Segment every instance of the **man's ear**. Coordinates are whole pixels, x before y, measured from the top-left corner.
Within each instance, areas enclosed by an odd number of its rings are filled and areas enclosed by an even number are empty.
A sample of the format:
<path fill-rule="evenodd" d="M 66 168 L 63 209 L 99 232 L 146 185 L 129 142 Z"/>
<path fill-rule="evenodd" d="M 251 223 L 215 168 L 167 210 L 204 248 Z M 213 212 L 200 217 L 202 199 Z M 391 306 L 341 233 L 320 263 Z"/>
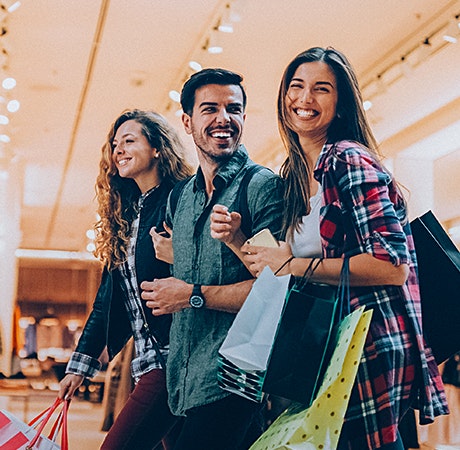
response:
<path fill-rule="evenodd" d="M 184 126 L 184 128 L 187 134 L 191 134 L 192 133 L 191 122 L 191 118 L 188 114 L 184 113 L 182 115 L 182 122 Z"/>

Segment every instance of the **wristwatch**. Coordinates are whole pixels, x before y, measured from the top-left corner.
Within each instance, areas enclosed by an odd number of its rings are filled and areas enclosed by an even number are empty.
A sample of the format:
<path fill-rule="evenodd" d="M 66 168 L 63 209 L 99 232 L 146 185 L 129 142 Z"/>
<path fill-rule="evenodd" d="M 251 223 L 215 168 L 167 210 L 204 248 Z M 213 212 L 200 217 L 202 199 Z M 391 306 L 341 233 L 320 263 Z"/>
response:
<path fill-rule="evenodd" d="M 201 285 L 197 284 L 194 284 L 192 294 L 190 298 L 189 299 L 189 303 L 192 308 L 198 309 L 203 308 L 205 304 L 205 300 L 202 293 L 201 289 Z"/>

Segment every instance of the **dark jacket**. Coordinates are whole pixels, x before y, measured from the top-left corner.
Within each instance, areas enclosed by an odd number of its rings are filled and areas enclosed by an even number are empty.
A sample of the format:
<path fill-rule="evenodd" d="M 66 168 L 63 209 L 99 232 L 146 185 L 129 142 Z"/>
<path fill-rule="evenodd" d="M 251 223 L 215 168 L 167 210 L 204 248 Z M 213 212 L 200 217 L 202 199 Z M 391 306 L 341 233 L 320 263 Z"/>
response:
<path fill-rule="evenodd" d="M 103 272 L 101 282 L 91 311 L 75 351 L 98 359 L 106 345 L 110 360 L 120 351 L 132 335 L 131 325 L 125 307 L 125 295 L 121 287 L 120 273 L 118 269 L 109 271 L 105 268 Z M 164 278 L 170 275 L 169 265 L 155 258 L 154 248 L 149 231 L 152 226 L 163 229 L 166 200 L 172 187 L 171 183 L 163 183 L 146 198 L 142 207 L 135 256 L 136 272 L 138 284 L 145 280 L 151 281 L 155 278 Z M 169 342 L 169 330 L 171 322 L 171 315 L 153 316 L 150 310 L 142 300 L 142 304 L 149 328 L 161 347 Z"/>

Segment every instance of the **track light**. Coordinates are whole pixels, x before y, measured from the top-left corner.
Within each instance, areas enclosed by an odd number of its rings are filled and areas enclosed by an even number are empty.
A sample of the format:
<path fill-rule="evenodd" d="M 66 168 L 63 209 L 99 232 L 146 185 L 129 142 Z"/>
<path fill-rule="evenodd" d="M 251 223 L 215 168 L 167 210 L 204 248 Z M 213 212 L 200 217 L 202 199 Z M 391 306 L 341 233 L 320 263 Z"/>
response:
<path fill-rule="evenodd" d="M 219 54 L 223 52 L 223 47 L 220 45 L 218 33 L 217 33 L 215 28 L 211 32 L 208 43 L 207 47 L 207 51 L 212 54 Z"/>
<path fill-rule="evenodd" d="M 218 29 L 221 32 L 227 33 L 231 33 L 234 31 L 233 28 L 233 24 L 231 20 L 231 8 L 230 4 L 226 4 L 225 10 L 222 17 L 219 22 Z"/>
<path fill-rule="evenodd" d="M 180 101 L 180 94 L 179 92 L 175 90 L 171 90 L 169 93 L 169 98 L 175 102 L 179 103 Z"/>
<path fill-rule="evenodd" d="M 196 61 L 193 60 L 189 62 L 189 66 L 192 70 L 197 71 L 203 70 L 201 64 Z"/>
<path fill-rule="evenodd" d="M 448 25 L 444 34 L 443 37 L 444 40 L 450 43 L 457 43 L 458 39 L 458 35 L 460 34 L 460 30 L 459 15 L 457 15 L 449 21 Z"/>

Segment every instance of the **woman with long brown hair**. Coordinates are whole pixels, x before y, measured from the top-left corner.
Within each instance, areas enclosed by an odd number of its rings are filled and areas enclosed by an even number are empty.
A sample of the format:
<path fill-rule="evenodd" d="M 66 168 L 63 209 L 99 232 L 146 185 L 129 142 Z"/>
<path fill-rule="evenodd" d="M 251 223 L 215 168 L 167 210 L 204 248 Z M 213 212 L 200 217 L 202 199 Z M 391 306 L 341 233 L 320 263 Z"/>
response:
<path fill-rule="evenodd" d="M 431 349 L 426 346 L 423 336 L 416 256 L 405 202 L 398 184 L 382 164 L 376 142 L 365 115 L 356 75 L 345 55 L 332 48 L 314 47 L 296 56 L 284 71 L 278 94 L 278 123 L 281 136 L 288 154 L 280 170 L 285 183 L 283 228 L 287 239 L 277 248 L 259 247 L 245 244 L 240 249 L 251 272 L 258 275 L 267 264 L 275 272 L 301 277 L 314 257 L 322 259 L 310 280 L 314 282 L 338 285 L 344 258 L 349 258 L 350 276 L 350 304 L 352 311 L 362 306 L 373 310 L 372 321 L 346 415 L 338 449 L 343 450 L 403 450 L 404 446 L 398 431 L 399 422 L 410 406 L 420 410 L 420 423 L 430 423 L 437 416 L 448 412 L 443 385 Z M 238 218 L 216 211 L 212 228 L 213 236 L 228 243 L 242 239 L 236 231 Z"/>

